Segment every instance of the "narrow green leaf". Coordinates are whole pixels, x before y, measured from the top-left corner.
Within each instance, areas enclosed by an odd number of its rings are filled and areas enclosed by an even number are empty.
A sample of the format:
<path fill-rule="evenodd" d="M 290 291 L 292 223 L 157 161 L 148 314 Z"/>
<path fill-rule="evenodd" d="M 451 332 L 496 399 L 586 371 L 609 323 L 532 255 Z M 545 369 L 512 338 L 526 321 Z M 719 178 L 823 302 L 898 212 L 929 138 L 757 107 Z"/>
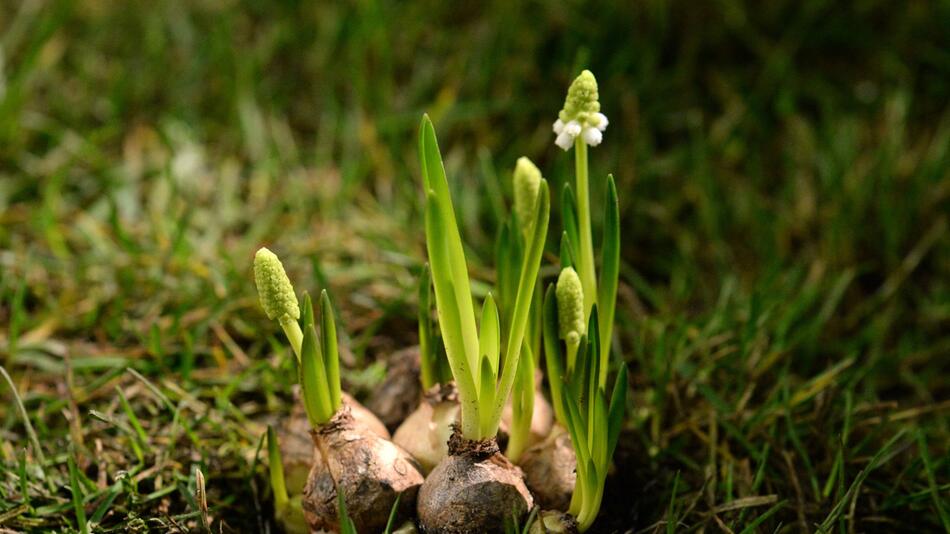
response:
<path fill-rule="evenodd" d="M 420 365 L 421 381 L 425 391 L 435 385 L 436 368 L 435 355 L 432 336 L 431 311 L 431 275 L 428 263 L 425 263 L 420 277 L 418 292 L 418 318 Z"/>
<path fill-rule="evenodd" d="M 93 514 L 89 519 L 92 524 L 96 525 L 100 523 L 105 515 L 109 510 L 117 497 L 123 492 L 123 486 L 121 482 L 115 482 L 107 491 L 105 496 L 95 510 Z"/>
<path fill-rule="evenodd" d="M 401 492 L 396 495 L 396 498 L 390 511 L 386 526 L 384 530 L 384 534 L 390 534 L 395 526 L 395 522 L 401 499 L 402 494 Z"/>
<path fill-rule="evenodd" d="M 267 436 L 268 445 L 269 475 L 272 490 L 274 497 L 276 510 L 280 513 L 287 506 L 289 499 L 285 481 L 281 454 L 277 438 L 273 426 L 268 425 Z"/>
<path fill-rule="evenodd" d="M 70 480 L 71 496 L 77 524 L 77 527 L 82 534 L 88 534 L 89 530 L 84 507 L 84 496 L 81 487 L 78 471 L 72 451 L 67 457 L 68 468 Z"/>
<path fill-rule="evenodd" d="M 608 417 L 608 410 L 607 403 L 603 390 L 599 389 L 593 398 L 591 404 L 593 406 L 591 418 L 588 427 L 591 456 L 598 478 L 606 479 L 607 469 L 610 459 L 608 455 L 609 444 Z"/>
<path fill-rule="evenodd" d="M 495 372 L 492 368 L 492 364 L 489 357 L 486 355 L 481 358 L 479 377 L 479 392 L 478 403 L 480 407 L 485 406 L 492 406 L 496 392 L 497 383 L 495 377 L 497 376 Z M 479 411 L 479 423 L 480 433 L 482 437 L 486 437 L 491 436 L 491 410 L 485 409 Z"/>
<path fill-rule="evenodd" d="M 358 534 L 355 524 L 348 513 L 347 506 L 345 500 L 345 493 L 342 487 L 338 487 L 337 490 L 338 512 L 340 528 L 340 534 Z"/>
<path fill-rule="evenodd" d="M 549 283 L 545 292 L 543 310 L 543 325 L 542 329 L 544 345 L 546 371 L 550 387 L 551 399 L 556 419 L 562 426 L 566 426 L 566 421 L 562 405 L 562 385 L 565 381 L 564 370 L 564 356 L 558 334 L 557 306 L 555 294 L 554 283 Z"/>
<path fill-rule="evenodd" d="M 595 435 L 595 425 L 598 421 L 596 414 L 600 387 L 599 383 L 600 367 L 598 306 L 594 305 L 591 310 L 588 327 L 587 336 L 589 344 L 587 352 L 587 365 L 590 371 L 585 371 L 588 403 L 588 432 L 591 437 Z"/>
<path fill-rule="evenodd" d="M 519 360 L 517 374 L 511 394 L 511 421 L 508 444 L 505 455 L 513 462 L 517 463 L 522 453 L 528 445 L 534 408 L 535 384 L 535 371 L 534 352 L 526 342 Z"/>
<path fill-rule="evenodd" d="M 582 482 L 580 468 L 584 465 L 584 471 L 590 460 L 590 455 L 587 447 L 588 439 L 586 427 L 587 425 L 584 419 L 582 410 L 578 403 L 568 397 L 564 397 L 562 400 L 565 413 L 567 416 L 568 423 L 567 427 L 571 436 L 573 446 L 577 459 L 578 471 L 578 483 Z"/>
<path fill-rule="evenodd" d="M 326 375 L 331 411 L 335 413 L 341 407 L 341 390 L 339 366 L 339 354 L 334 311 L 326 289 L 321 292 L 321 341 L 323 357 L 326 363 Z"/>
<path fill-rule="evenodd" d="M 492 375 L 497 377 L 500 354 L 500 330 L 498 310 L 491 292 L 489 292 L 483 305 L 480 326 L 479 338 L 480 352 L 483 357 L 487 357 L 491 365 Z"/>
<path fill-rule="evenodd" d="M 135 432 L 136 441 L 138 442 L 138 446 L 144 449 L 149 449 L 149 439 L 137 416 L 128 401 L 124 393 L 120 387 L 116 385 L 115 390 L 117 393 L 124 412 L 131 425 Z"/>
<path fill-rule="evenodd" d="M 574 267 L 574 249 L 567 231 L 563 231 L 561 237 L 559 253 L 560 262 L 560 266 L 562 270 L 569 267 Z"/>
<path fill-rule="evenodd" d="M 458 306 L 455 298 L 456 294 L 445 244 L 445 225 L 434 194 L 430 192 L 427 198 L 426 209 L 426 227 L 428 252 L 440 329 L 450 367 L 463 399 L 463 408 L 466 399 L 477 402 L 476 379 L 476 370 L 466 352 Z"/>
<path fill-rule="evenodd" d="M 426 190 L 434 193 L 436 206 L 440 214 L 440 222 L 442 238 L 441 246 L 444 247 L 448 264 L 437 267 L 433 261 L 432 265 L 433 277 L 438 287 L 439 278 L 450 277 L 454 282 L 455 299 L 458 307 L 459 329 L 470 368 L 477 367 L 478 350 L 478 342 L 473 301 L 470 289 L 470 282 L 464 252 L 440 151 L 438 145 L 434 128 L 428 116 L 424 116 L 422 124 L 422 165 L 425 169 L 424 176 Z M 427 247 L 431 247 L 433 243 L 427 230 Z"/>
<path fill-rule="evenodd" d="M 628 387 L 627 382 L 627 368 L 624 362 L 621 366 L 617 374 L 611 395 L 610 405 L 608 415 L 608 447 L 607 452 L 608 458 L 612 457 L 617 444 L 622 426 L 626 404 L 626 396 Z"/>
<path fill-rule="evenodd" d="M 601 387 L 606 387 L 607 374 L 612 335 L 619 275 L 620 245 L 620 226 L 618 201 L 616 187 L 613 176 L 608 174 L 607 183 L 607 193 L 605 213 L 601 272 L 599 282 L 598 306 L 601 310 L 602 318 L 600 337 L 600 374 L 599 379 Z"/>
<path fill-rule="evenodd" d="M 586 335 L 581 337 L 577 353 L 577 363 L 574 370 L 569 375 L 568 383 L 570 388 L 570 398 L 576 401 L 582 414 L 588 414 L 588 389 L 587 387 L 591 373 L 591 362 L 589 356 L 589 343 Z"/>
<path fill-rule="evenodd" d="M 535 217 L 532 227 L 532 234 L 522 264 L 512 320 L 506 341 L 506 347 L 502 375 L 493 410 L 493 431 L 497 429 L 507 397 L 511 390 L 516 373 L 533 294 L 535 290 L 541 258 L 545 244 L 550 212 L 550 197 L 547 181 L 542 178 L 534 211 Z"/>
<path fill-rule="evenodd" d="M 301 351 L 301 383 L 308 419 L 314 428 L 327 422 L 334 413 L 330 410 L 330 399 L 328 390 L 324 363 L 313 322 L 313 313 L 312 304 L 309 294 L 304 293 L 304 334 Z"/>

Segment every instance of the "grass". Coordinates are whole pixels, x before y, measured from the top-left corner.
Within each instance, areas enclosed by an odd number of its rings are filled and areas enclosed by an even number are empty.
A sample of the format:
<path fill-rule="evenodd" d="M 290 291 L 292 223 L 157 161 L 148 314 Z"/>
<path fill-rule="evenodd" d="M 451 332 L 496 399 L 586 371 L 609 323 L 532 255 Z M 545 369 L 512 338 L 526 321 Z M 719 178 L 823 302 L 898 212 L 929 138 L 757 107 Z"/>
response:
<path fill-rule="evenodd" d="M 597 74 L 610 125 L 602 146 L 591 152 L 592 196 L 601 198 L 605 173 L 613 172 L 620 195 L 623 245 L 614 348 L 630 365 L 631 401 L 597 531 L 850 532 L 947 531 L 950 506 L 950 380 L 950 107 L 950 61 L 945 40 L 950 14 L 947 3 L 867 1 L 848 6 L 827 2 L 628 2 L 589 11 L 576 3 L 541 4 L 345 3 L 129 3 L 34 0 L 0 6 L 0 360 L 18 393 L 0 387 L 0 527 L 17 531 L 80 530 L 84 519 L 98 532 L 266 529 L 272 522 L 261 446 L 267 425 L 289 411 L 293 363 L 278 329 L 257 306 L 250 265 L 258 245 L 277 251 L 302 289 L 331 288 L 345 332 L 340 331 L 344 387 L 364 396 L 385 372 L 380 358 L 415 341 L 416 279 L 425 255 L 415 145 L 418 116 L 428 110 L 438 128 L 476 291 L 490 287 L 493 237 L 503 212 L 491 192 L 504 189 L 517 156 L 532 157 L 557 193 L 571 170 L 571 159 L 554 146 L 550 127 L 569 81 L 584 66 Z"/>

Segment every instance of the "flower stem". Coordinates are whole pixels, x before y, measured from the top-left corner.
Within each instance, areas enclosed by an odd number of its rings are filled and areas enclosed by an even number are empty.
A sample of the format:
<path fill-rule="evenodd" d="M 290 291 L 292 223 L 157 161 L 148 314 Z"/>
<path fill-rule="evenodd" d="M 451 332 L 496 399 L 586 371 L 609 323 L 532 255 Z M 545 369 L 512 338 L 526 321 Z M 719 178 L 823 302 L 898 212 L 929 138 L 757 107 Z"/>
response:
<path fill-rule="evenodd" d="M 299 365 L 301 356 L 301 349 L 303 338 L 303 333 L 297 321 L 288 315 L 285 315 L 280 318 L 279 322 L 286 335 L 297 358 Z"/>
<path fill-rule="evenodd" d="M 577 210 L 579 222 L 579 276 L 583 286 L 585 316 L 589 316 L 597 295 L 597 289 L 591 226 L 588 162 L 588 146 L 579 135 L 575 141 L 576 188 L 577 192 Z"/>

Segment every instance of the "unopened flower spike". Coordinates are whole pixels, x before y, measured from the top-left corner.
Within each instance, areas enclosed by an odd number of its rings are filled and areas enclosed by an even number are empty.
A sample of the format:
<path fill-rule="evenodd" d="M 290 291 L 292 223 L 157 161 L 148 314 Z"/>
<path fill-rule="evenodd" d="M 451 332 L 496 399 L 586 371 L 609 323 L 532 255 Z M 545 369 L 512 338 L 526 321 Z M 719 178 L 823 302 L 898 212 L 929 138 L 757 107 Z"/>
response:
<path fill-rule="evenodd" d="M 558 311 L 559 337 L 564 340 L 569 350 L 568 355 L 568 369 L 572 370 L 581 336 L 585 334 L 585 325 L 584 298 L 582 286 L 580 279 L 573 267 L 567 267 L 562 270 L 558 278 L 555 293 Z"/>
<path fill-rule="evenodd" d="M 600 112 L 600 107 L 597 82 L 593 74 L 588 70 L 584 70 L 573 82 L 568 91 L 564 106 L 553 126 L 553 132 L 557 135 L 555 143 L 565 151 L 570 149 L 578 136 L 589 146 L 598 146 L 602 140 L 602 133 L 606 128 L 609 122 L 606 116 Z"/>
<path fill-rule="evenodd" d="M 541 170 L 527 157 L 520 157 L 517 161 L 513 177 L 514 205 L 518 220 L 525 232 L 529 231 L 528 226 L 533 219 L 535 203 L 537 198 L 542 178 Z"/>
<path fill-rule="evenodd" d="M 297 322 L 300 317 L 300 310 L 294 289 L 278 257 L 265 246 L 257 251 L 254 261 L 254 275 L 261 305 L 269 319 L 278 321 L 284 330 L 299 360 L 303 335 Z"/>

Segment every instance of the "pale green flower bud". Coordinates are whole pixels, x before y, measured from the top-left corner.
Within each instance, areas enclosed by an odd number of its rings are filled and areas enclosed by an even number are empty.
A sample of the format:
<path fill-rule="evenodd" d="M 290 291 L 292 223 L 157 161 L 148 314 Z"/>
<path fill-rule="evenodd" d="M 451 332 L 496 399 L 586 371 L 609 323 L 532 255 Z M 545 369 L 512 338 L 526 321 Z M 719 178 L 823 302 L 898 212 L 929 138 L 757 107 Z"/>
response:
<path fill-rule="evenodd" d="M 564 106 L 559 114 L 559 118 L 566 123 L 572 120 L 578 120 L 583 126 L 588 116 L 600 111 L 598 88 L 597 82 L 593 74 L 588 70 L 584 70 L 572 83 L 568 91 Z"/>
<path fill-rule="evenodd" d="M 564 106 L 552 128 L 557 137 L 555 143 L 564 150 L 568 150 L 573 144 L 578 135 L 587 145 L 596 146 L 602 141 L 602 136 L 608 124 L 607 117 L 600 112 L 600 107 L 597 80 L 589 70 L 584 70 L 573 82 L 568 91 Z"/>
<path fill-rule="evenodd" d="M 541 171 L 526 157 L 520 157 L 517 162 L 513 177 L 514 206 L 519 222 L 526 231 L 534 219 L 534 208 L 536 203 L 542 177 Z"/>
<path fill-rule="evenodd" d="M 295 320 L 299 319 L 300 311 L 293 287 L 278 257 L 267 248 L 263 247 L 256 252 L 254 263 L 254 275 L 261 305 L 270 320 L 280 319 L 286 315 Z"/>
<path fill-rule="evenodd" d="M 577 273 L 571 266 L 561 270 L 557 283 L 555 292 L 558 309 L 559 336 L 570 345 L 576 347 L 585 331 L 584 300 L 582 285 Z"/>

